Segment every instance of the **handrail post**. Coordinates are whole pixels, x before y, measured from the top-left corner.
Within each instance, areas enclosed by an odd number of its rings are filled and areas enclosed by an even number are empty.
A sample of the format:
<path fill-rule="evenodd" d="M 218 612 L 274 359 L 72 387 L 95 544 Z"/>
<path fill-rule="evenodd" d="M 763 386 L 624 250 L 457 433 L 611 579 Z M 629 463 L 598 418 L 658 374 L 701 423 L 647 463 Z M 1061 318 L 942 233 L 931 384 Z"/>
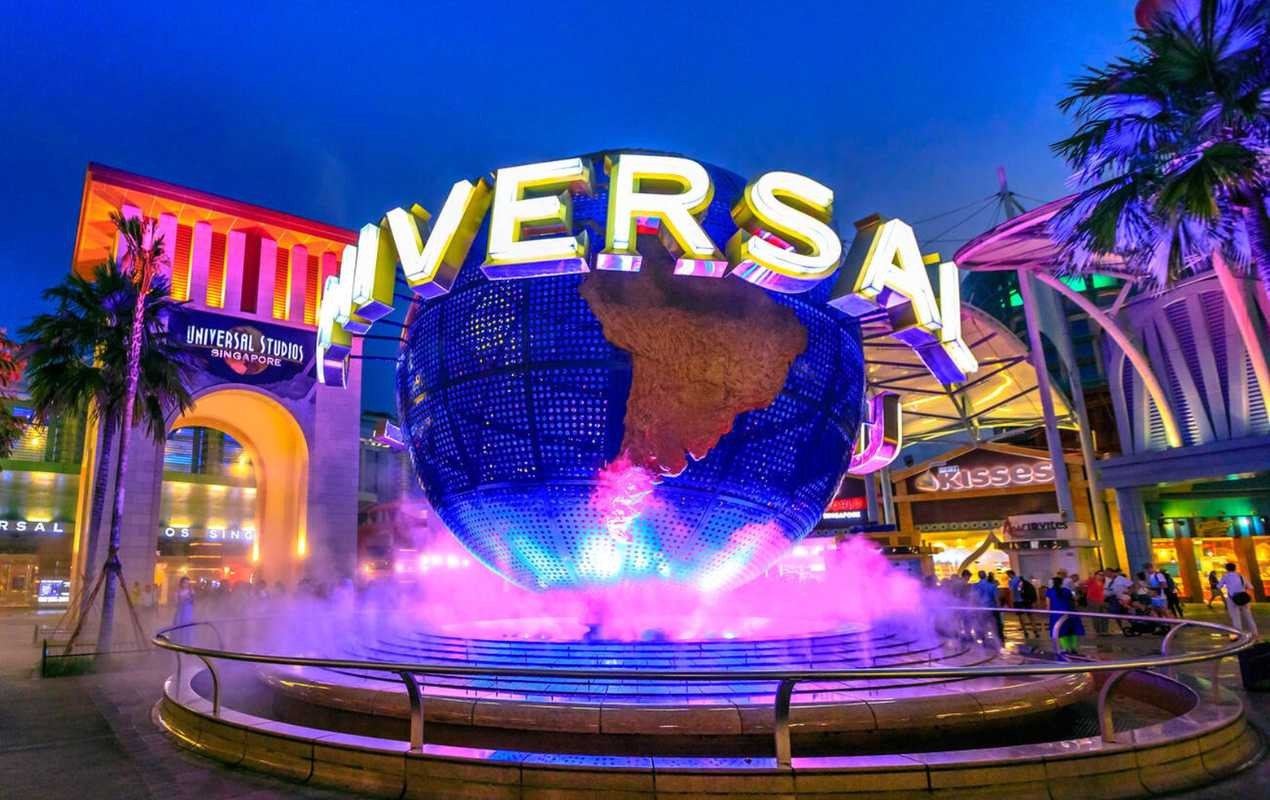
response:
<path fill-rule="evenodd" d="M 199 655 L 199 657 L 207 667 L 212 681 L 212 713 L 213 717 L 220 717 L 220 682 L 219 677 L 211 660 L 205 656 Z"/>
<path fill-rule="evenodd" d="M 1164 638 L 1161 645 L 1161 656 L 1166 657 L 1169 655 L 1169 645 L 1176 634 L 1189 624 L 1189 620 L 1184 620 L 1177 624 L 1171 625 L 1169 631 Z"/>
<path fill-rule="evenodd" d="M 1115 686 L 1119 681 L 1129 674 L 1130 670 L 1121 670 L 1113 673 L 1107 678 L 1099 692 L 1097 703 L 1097 713 L 1102 741 L 1106 743 L 1114 743 L 1116 739 L 1110 703 L 1108 701 Z"/>
<path fill-rule="evenodd" d="M 789 677 L 780 681 L 775 696 L 774 719 L 774 730 L 775 750 L 777 766 L 781 768 L 790 767 L 792 763 L 792 752 L 789 720 L 792 695 L 796 680 Z"/>
<path fill-rule="evenodd" d="M 1189 624 L 1189 620 L 1184 620 L 1177 624 L 1170 625 L 1170 629 L 1164 638 L 1161 644 L 1161 656 L 1167 658 L 1169 654 L 1169 648 L 1174 636 Z M 1177 669 L 1170 667 L 1165 667 L 1166 674 L 1176 677 Z"/>
<path fill-rule="evenodd" d="M 409 671 L 403 671 L 398 673 L 405 685 L 410 704 L 410 752 L 422 752 L 424 747 L 424 716 L 422 692 L 415 674 Z"/>
<path fill-rule="evenodd" d="M 1058 617 L 1051 628 L 1051 640 L 1053 649 L 1055 655 L 1062 659 L 1063 655 L 1060 650 L 1060 645 L 1059 641 L 1061 628 L 1069 618 L 1070 614 L 1064 613 Z"/>

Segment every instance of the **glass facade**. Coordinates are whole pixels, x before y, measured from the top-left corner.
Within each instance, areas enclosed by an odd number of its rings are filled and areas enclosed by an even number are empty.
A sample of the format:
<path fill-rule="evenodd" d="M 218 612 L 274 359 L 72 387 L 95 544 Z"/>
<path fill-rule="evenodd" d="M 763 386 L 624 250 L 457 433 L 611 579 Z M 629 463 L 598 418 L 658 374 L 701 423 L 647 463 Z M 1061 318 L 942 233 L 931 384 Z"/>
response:
<path fill-rule="evenodd" d="M 0 459 L 0 606 L 29 606 L 51 596 L 56 602 L 65 603 L 64 593 L 43 590 L 71 579 L 71 551 L 76 519 L 80 464 L 84 442 L 84 420 L 80 418 L 60 419 L 46 425 L 32 424 L 33 410 L 19 399 L 12 407 L 13 413 L 28 423 L 7 459 Z"/>
<path fill-rule="evenodd" d="M 164 599 L 182 576 L 209 583 L 250 581 L 259 555 L 257 540 L 257 491 L 254 466 L 249 452 L 229 434 L 211 428 L 189 427 L 174 430 L 168 437 L 164 455 L 163 487 L 161 492 L 155 581 Z"/>

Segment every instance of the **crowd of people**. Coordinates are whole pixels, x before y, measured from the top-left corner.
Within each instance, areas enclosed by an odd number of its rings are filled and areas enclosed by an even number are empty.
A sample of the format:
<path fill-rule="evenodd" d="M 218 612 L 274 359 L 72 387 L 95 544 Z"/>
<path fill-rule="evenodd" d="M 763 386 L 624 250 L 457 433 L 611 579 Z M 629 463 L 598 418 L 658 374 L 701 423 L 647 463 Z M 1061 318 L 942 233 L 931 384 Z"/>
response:
<path fill-rule="evenodd" d="M 992 572 L 979 570 L 977 576 L 967 568 L 943 581 L 938 587 L 958 600 L 960 605 L 983 607 L 983 614 L 955 614 L 952 623 L 958 636 L 998 643 L 1004 640 L 1004 608 L 1025 612 L 1042 609 L 1054 612 L 1098 612 L 1131 618 L 1117 621 L 1095 616 L 1090 621 L 1095 635 L 1109 635 L 1114 621 L 1119 633 L 1130 636 L 1146 633 L 1167 633 L 1167 627 L 1153 619 L 1184 618 L 1185 611 L 1174 576 L 1148 562 L 1132 575 L 1116 567 L 1101 569 L 1083 580 L 1080 575 L 1060 570 L 1043 585 L 1036 576 L 1025 577 L 1006 569 L 1004 582 Z M 1223 577 L 1211 573 L 1208 606 L 1219 600 L 1225 604 L 1233 628 L 1257 634 L 1249 585 L 1234 563 L 1227 563 Z M 1057 638 L 1061 653 L 1076 654 L 1080 640 L 1087 633 L 1081 616 L 1070 616 L 1061 624 Z M 1024 637 L 1048 635 L 1048 620 L 1054 616 L 1021 612 L 1017 617 Z M 934 577 L 927 578 L 927 588 L 935 588 Z"/>

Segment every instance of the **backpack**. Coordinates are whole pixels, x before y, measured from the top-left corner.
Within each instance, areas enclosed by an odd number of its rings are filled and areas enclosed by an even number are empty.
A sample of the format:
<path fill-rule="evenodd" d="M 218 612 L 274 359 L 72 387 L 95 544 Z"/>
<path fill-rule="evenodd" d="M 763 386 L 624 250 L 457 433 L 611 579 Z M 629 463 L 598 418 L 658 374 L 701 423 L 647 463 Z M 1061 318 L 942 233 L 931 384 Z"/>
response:
<path fill-rule="evenodd" d="M 1030 580 L 1024 579 L 1020 581 L 1020 595 L 1023 603 L 1034 604 L 1037 600 L 1037 592 L 1035 587 Z"/>

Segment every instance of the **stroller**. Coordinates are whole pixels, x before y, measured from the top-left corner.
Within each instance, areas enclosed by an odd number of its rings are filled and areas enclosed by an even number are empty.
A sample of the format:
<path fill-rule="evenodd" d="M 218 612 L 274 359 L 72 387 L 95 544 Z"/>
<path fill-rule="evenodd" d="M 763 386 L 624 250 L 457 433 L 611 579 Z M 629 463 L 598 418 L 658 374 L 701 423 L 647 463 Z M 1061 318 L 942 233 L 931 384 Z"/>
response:
<path fill-rule="evenodd" d="M 1163 636 L 1168 634 L 1169 629 L 1168 625 L 1158 621 L 1158 617 L 1152 613 L 1152 608 L 1149 598 L 1132 598 L 1127 607 L 1121 606 L 1135 618 L 1131 621 L 1117 620 L 1123 634 L 1127 637 L 1132 637 L 1148 634 Z"/>

